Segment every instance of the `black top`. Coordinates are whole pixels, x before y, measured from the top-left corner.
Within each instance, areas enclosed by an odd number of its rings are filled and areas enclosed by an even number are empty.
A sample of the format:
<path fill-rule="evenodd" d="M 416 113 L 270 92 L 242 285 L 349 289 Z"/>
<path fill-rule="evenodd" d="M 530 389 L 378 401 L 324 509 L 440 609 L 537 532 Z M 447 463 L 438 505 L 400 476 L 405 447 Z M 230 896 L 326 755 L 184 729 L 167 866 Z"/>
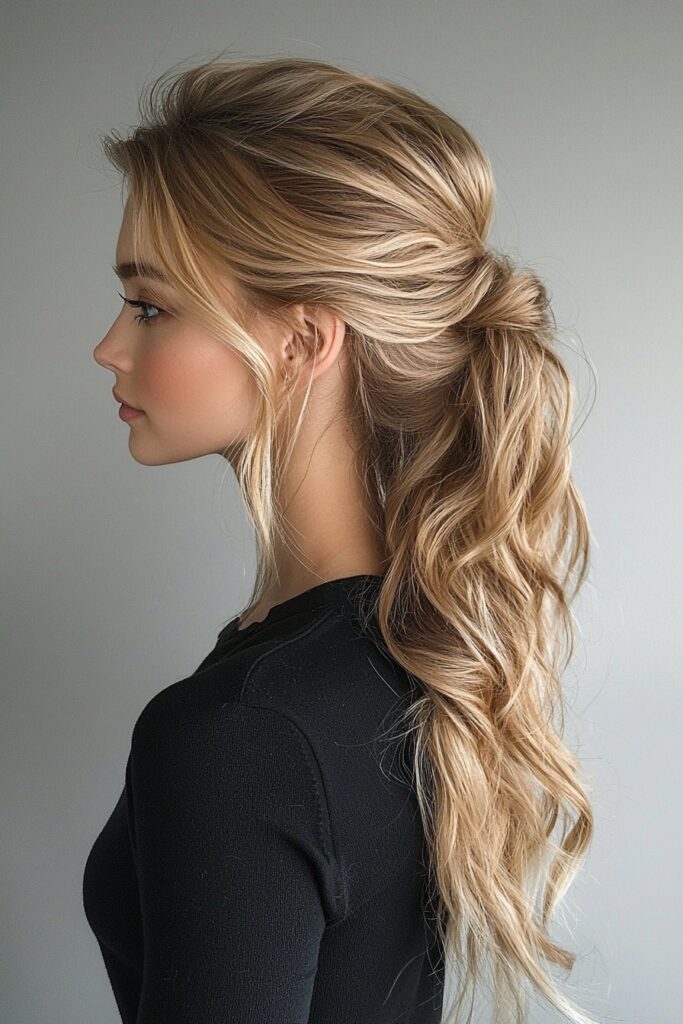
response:
<path fill-rule="evenodd" d="M 416 682 L 377 642 L 372 609 L 381 576 L 358 575 L 325 582 L 273 607 L 264 619 L 239 630 L 236 617 L 220 632 L 214 648 L 191 675 L 164 688 L 146 704 L 134 725 L 122 794 L 87 857 L 83 881 L 84 914 L 96 936 L 123 1024 L 437 1024 L 442 1017 L 443 957 L 427 892 L 427 850 L 412 779 L 411 736 L 392 722 L 418 694 Z"/>

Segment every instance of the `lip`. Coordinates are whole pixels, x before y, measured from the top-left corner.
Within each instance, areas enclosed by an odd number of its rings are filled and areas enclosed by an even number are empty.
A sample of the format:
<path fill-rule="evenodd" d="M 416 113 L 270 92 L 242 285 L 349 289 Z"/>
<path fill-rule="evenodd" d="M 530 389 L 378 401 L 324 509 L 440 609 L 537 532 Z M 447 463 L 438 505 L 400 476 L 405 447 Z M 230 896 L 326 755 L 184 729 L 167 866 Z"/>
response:
<path fill-rule="evenodd" d="M 122 404 L 119 411 L 119 418 L 126 422 L 142 417 L 144 414 L 141 410 L 137 410 L 124 404 Z"/>
<path fill-rule="evenodd" d="M 135 412 L 142 412 L 142 410 L 136 408 L 131 406 L 113 389 L 112 392 L 113 396 L 122 406 L 127 408 Z"/>

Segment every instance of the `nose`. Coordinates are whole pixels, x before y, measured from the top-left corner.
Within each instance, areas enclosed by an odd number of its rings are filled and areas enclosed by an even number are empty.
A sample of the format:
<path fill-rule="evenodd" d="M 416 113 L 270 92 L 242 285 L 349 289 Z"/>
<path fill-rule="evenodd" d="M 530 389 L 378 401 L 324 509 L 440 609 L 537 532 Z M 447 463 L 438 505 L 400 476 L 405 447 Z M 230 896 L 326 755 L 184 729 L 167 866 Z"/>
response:
<path fill-rule="evenodd" d="M 93 358 L 99 365 L 109 369 L 113 369 L 112 363 L 107 362 L 104 356 L 105 351 L 108 351 L 106 344 L 108 340 L 112 337 L 113 324 L 104 336 L 95 347 L 92 352 Z M 109 349 L 111 349 L 112 345 L 109 345 Z"/>
<path fill-rule="evenodd" d="M 101 353 L 103 342 L 104 341 L 100 341 L 93 350 L 92 354 L 95 362 L 102 366 L 106 368 L 111 369 L 112 367 L 107 364 L 103 357 Z"/>
<path fill-rule="evenodd" d="M 92 351 L 93 359 L 101 366 L 116 372 L 123 372 L 125 366 L 126 372 L 131 372 L 133 356 L 131 340 L 119 314 L 115 319 L 105 334 Z"/>

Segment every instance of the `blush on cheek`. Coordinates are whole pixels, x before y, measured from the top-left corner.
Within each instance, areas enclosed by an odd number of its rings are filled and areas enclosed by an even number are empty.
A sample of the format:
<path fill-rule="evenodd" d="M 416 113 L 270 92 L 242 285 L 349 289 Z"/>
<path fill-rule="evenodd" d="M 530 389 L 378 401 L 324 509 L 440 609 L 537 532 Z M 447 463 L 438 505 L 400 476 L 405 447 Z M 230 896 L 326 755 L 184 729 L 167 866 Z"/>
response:
<path fill-rule="evenodd" d="M 200 332 L 185 330 L 177 342 L 170 339 L 150 353 L 141 370 L 141 394 L 149 400 L 151 410 L 163 416 L 182 418 L 187 424 L 195 420 L 199 423 L 207 419 L 223 421 L 225 413 L 235 409 L 235 405 L 254 405 L 254 385 L 251 374 L 242 359 L 219 341 Z"/>
<path fill-rule="evenodd" d="M 145 368 L 143 387 L 143 393 L 149 396 L 150 404 L 160 412 L 173 411 L 180 413 L 191 410 L 195 405 L 201 393 L 203 375 L 195 373 L 195 369 L 187 359 L 176 358 L 170 353 L 149 363 Z"/>

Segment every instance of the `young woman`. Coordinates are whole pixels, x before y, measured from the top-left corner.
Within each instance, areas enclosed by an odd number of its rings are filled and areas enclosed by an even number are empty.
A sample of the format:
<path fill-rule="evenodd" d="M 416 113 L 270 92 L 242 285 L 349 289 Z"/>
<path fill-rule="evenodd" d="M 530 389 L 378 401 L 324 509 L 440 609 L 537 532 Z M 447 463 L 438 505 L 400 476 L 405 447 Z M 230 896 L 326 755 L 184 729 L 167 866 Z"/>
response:
<path fill-rule="evenodd" d="M 89 854 L 84 876 L 84 910 L 99 943 L 123 1022 L 134 1024 L 364 1024 L 440 1022 L 446 969 L 453 974 L 455 1000 L 444 1020 L 455 1021 L 489 968 L 498 1022 L 526 1019 L 529 984 L 578 1024 L 591 1021 L 566 1000 L 549 974 L 549 965 L 570 969 L 576 957 L 549 938 L 550 917 L 587 853 L 594 822 L 578 764 L 562 739 L 562 674 L 574 646 L 570 603 L 588 572 L 589 533 L 585 510 L 570 473 L 572 387 L 557 353 L 548 295 L 539 277 L 486 246 L 495 193 L 490 165 L 476 140 L 451 116 L 405 88 L 317 61 L 298 58 L 226 61 L 217 58 L 153 84 L 142 122 L 128 137 L 106 136 L 104 149 L 128 187 L 115 261 L 124 306 L 93 356 L 113 374 L 133 458 L 153 466 L 219 453 L 235 472 L 257 538 L 258 574 L 247 608 L 229 622 L 196 672 L 155 694 L 134 724 L 122 795 Z"/>

